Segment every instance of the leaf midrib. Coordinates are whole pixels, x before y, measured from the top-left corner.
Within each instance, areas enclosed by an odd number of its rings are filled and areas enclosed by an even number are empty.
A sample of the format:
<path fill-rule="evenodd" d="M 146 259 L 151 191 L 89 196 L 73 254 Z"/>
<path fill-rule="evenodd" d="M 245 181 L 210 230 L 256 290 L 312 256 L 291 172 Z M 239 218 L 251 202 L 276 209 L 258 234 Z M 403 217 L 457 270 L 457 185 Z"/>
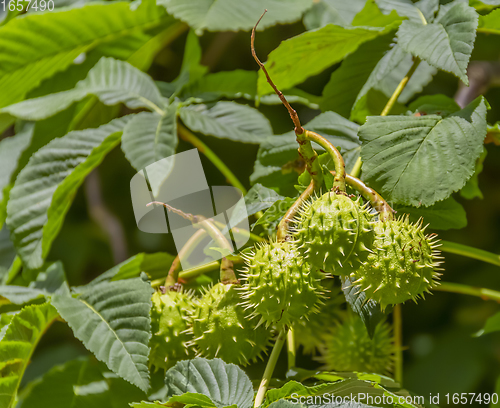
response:
<path fill-rule="evenodd" d="M 129 360 L 134 368 L 140 379 L 141 383 L 143 383 L 143 386 L 147 387 L 147 384 L 145 384 L 141 374 L 137 369 L 137 368 L 125 345 L 113 329 L 102 315 L 90 304 L 83 299 L 81 298 L 77 298 L 78 302 L 79 301 L 87 307 L 100 318 L 119 342 L 122 346 L 125 351 L 126 351 L 126 355 Z"/>

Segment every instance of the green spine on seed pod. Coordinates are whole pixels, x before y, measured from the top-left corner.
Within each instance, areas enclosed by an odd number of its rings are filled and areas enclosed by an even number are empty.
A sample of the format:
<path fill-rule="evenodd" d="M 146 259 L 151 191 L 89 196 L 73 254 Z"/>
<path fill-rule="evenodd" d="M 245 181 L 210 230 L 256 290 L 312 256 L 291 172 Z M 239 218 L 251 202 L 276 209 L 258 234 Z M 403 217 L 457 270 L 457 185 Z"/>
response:
<path fill-rule="evenodd" d="M 322 355 L 316 359 L 324 364 L 323 369 L 338 371 L 353 371 L 382 374 L 389 374 L 393 367 L 395 350 L 390 327 L 388 323 L 384 322 L 378 324 L 375 330 L 373 338 L 370 337 L 364 324 L 359 316 L 352 314 L 342 321 L 337 321 L 333 327 L 325 336 L 323 344 L 320 350 Z"/>
<path fill-rule="evenodd" d="M 348 274 L 351 270 L 342 266 L 350 265 L 355 268 L 357 264 L 364 261 L 368 255 L 374 239 L 373 221 L 374 215 L 370 213 L 368 205 L 361 205 L 361 199 L 353 200 L 346 195 L 329 192 L 314 200 L 305 204 L 301 209 L 296 223 L 294 236 L 297 244 L 309 263 L 327 272 L 339 275 Z"/>
<path fill-rule="evenodd" d="M 256 248 L 254 253 L 244 256 L 247 267 L 245 271 L 245 284 L 242 289 L 243 306 L 250 311 L 249 317 L 260 316 L 259 326 L 265 322 L 266 326 L 275 325 L 280 328 L 284 325 L 290 326 L 301 318 L 318 312 L 322 301 L 324 291 L 320 280 L 325 277 L 323 273 L 307 263 L 293 244 L 289 242 L 271 242 Z"/>
<path fill-rule="evenodd" d="M 422 226 L 422 221 L 415 224 L 411 223 L 406 215 L 396 220 L 387 220 L 376 224 L 376 237 L 373 248 L 373 252 L 369 254 L 368 258 L 359 269 L 352 273 L 351 281 L 367 294 L 366 296 L 380 303 L 383 309 L 388 305 L 392 305 L 404 302 L 411 299 L 416 300 L 437 285 L 436 281 L 441 274 L 437 271 L 443 269 L 439 268 L 442 258 L 438 249 L 438 241 L 435 234 L 425 235 Z"/>
<path fill-rule="evenodd" d="M 297 346 L 302 346 L 302 353 L 309 354 L 315 355 L 317 350 L 323 343 L 325 332 L 325 327 L 329 327 L 335 322 L 345 315 L 345 310 L 341 309 L 341 305 L 345 303 L 345 299 L 339 287 L 333 285 L 333 278 L 326 281 L 324 286 L 328 289 L 328 293 L 325 295 L 324 304 L 319 307 L 319 312 L 310 315 L 305 318 L 302 318 L 293 325 L 293 330 L 295 341 Z"/>
<path fill-rule="evenodd" d="M 270 344 L 271 332 L 263 326 L 255 328 L 256 322 L 251 321 L 246 318 L 247 314 L 241 305 L 241 299 L 235 285 L 218 283 L 205 293 L 200 301 L 192 320 L 192 334 L 194 338 L 191 344 L 195 345 L 199 355 L 208 358 L 218 357 L 228 363 L 245 365 L 261 356 Z"/>
<path fill-rule="evenodd" d="M 190 347 L 188 343 L 191 338 L 186 331 L 189 327 L 190 319 L 195 307 L 193 299 L 189 293 L 173 291 L 167 291 L 164 295 L 160 292 L 155 292 L 152 297 L 151 320 L 152 337 L 150 341 L 150 353 L 149 360 L 150 364 L 158 368 L 168 369 L 180 360 L 194 357 L 194 350 Z"/>

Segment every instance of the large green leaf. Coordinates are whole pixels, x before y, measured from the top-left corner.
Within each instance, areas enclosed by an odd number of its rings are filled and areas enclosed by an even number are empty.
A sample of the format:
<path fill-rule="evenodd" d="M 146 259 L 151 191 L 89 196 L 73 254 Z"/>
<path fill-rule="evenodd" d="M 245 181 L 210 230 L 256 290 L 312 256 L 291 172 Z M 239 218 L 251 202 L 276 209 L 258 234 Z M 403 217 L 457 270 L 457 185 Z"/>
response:
<path fill-rule="evenodd" d="M 448 116 L 430 115 L 416 117 L 412 116 L 369 117 L 366 123 L 360 128 L 359 135 L 362 142 L 361 155 L 363 162 L 363 174 L 368 183 L 387 199 L 396 203 L 417 206 L 429 206 L 450 196 L 452 192 L 460 190 L 474 172 L 476 160 L 482 152 L 484 139 L 486 135 L 486 103 L 482 96 L 463 109 Z"/>
<path fill-rule="evenodd" d="M 417 222 L 422 216 L 424 225 L 428 223 L 430 224 L 430 228 L 442 230 L 455 229 L 460 229 L 467 226 L 467 222 L 466 213 L 462 205 L 456 201 L 452 196 L 442 201 L 440 201 L 429 207 L 424 207 L 396 206 L 393 208 L 397 211 L 398 215 L 409 214 L 411 222 Z"/>
<path fill-rule="evenodd" d="M 168 388 L 168 395 L 170 396 L 183 394 L 187 392 L 191 393 L 202 394 L 210 398 L 214 402 L 216 407 L 220 408 L 235 405 L 239 408 L 250 408 L 252 405 L 254 393 L 253 387 L 247 375 L 237 366 L 233 364 L 228 364 L 220 359 L 209 360 L 201 358 L 196 358 L 192 360 L 185 360 L 178 363 L 172 368 L 167 371 L 165 378 L 165 383 Z"/>
<path fill-rule="evenodd" d="M 173 104 L 167 108 L 163 116 L 155 112 L 142 112 L 134 116 L 130 122 L 125 126 L 122 138 L 122 149 L 126 157 L 136 170 L 140 170 L 157 161 L 175 154 L 178 141 L 177 132 L 177 105 Z M 165 174 L 168 174 L 168 169 L 165 169 Z"/>
<path fill-rule="evenodd" d="M 25 370 L 30 360 L 34 350 L 43 334 L 57 316 L 56 310 L 49 304 L 46 303 L 41 305 L 34 305 L 25 307 L 20 313 L 14 316 L 8 327 L 4 336 L 0 342 L 0 406 L 3 408 L 9 408 L 13 407 L 19 385 Z"/>
<path fill-rule="evenodd" d="M 132 109 L 147 108 L 161 113 L 162 102 L 160 92 L 150 77 L 126 62 L 104 57 L 91 69 L 85 79 L 77 83 L 74 89 L 27 100 L 4 108 L 3 111 L 20 118 L 28 120 L 37 120 L 44 119 L 64 110 L 73 103 L 82 99 L 89 95 L 96 95 L 100 101 L 107 105 L 113 105 L 121 103 Z"/>
<path fill-rule="evenodd" d="M 246 143 L 260 143 L 273 133 L 269 120 L 257 110 L 246 105 L 242 105 L 232 102 L 226 101 L 223 101 L 210 105 L 203 104 L 187 106 L 180 109 L 180 116 L 185 125 L 192 130 L 206 134 L 218 137 Z"/>
<path fill-rule="evenodd" d="M 7 208 L 7 224 L 11 232 L 11 236 L 19 255 L 27 267 L 33 269 L 41 267 L 60 228 L 77 190 L 88 173 L 98 166 L 108 152 L 119 143 L 122 130 L 131 117 L 124 117 L 112 121 L 98 128 L 71 132 L 61 138 L 53 140 L 34 154 L 19 175 L 10 194 L 10 198 Z"/>
<path fill-rule="evenodd" d="M 252 1 L 238 0 L 163 0 L 162 2 L 170 13 L 179 19 L 186 22 L 200 34 L 203 30 L 216 31 L 226 31 L 251 30 L 264 10 L 269 10 L 259 26 L 260 29 L 280 23 L 290 23 L 299 19 L 304 11 L 311 7 L 313 0 L 256 0 Z"/>
<path fill-rule="evenodd" d="M 477 31 L 481 33 L 492 34 L 500 34 L 500 8 L 495 10 L 484 16 L 480 16 L 479 21 L 479 26 Z"/>
<path fill-rule="evenodd" d="M 432 23 L 424 25 L 411 21 L 403 21 L 397 34 L 398 44 L 402 49 L 427 62 L 436 68 L 452 73 L 468 85 L 467 70 L 468 63 L 473 49 L 478 23 L 478 17 L 476 11 L 471 7 L 461 2 L 454 5 Z"/>
<path fill-rule="evenodd" d="M 329 25 L 322 28 L 304 33 L 282 42 L 279 47 L 269 54 L 266 67 L 271 77 L 279 89 L 288 89 L 303 82 L 308 78 L 343 60 L 349 54 L 353 53 L 362 44 L 394 30 L 398 24 L 400 20 L 384 28 L 356 27 L 344 27 Z M 273 92 L 265 77 L 264 73 L 260 70 L 258 82 L 258 94 L 262 95 Z"/>
<path fill-rule="evenodd" d="M 57 294 L 52 297 L 52 302 L 64 320 L 66 320 L 77 338 L 81 340 L 87 349 L 94 353 L 99 360 L 105 362 L 109 369 L 121 377 L 145 391 L 149 388 L 148 356 L 149 352 L 148 344 L 151 336 L 150 321 L 151 296 L 153 291 L 149 283 L 145 282 L 140 278 L 135 278 L 113 282 L 104 282 L 94 285 L 83 291 L 75 298 L 68 295 Z"/>
<path fill-rule="evenodd" d="M 26 93 L 38 86 L 43 79 L 50 77 L 56 73 L 65 69 L 82 53 L 87 52 L 101 43 L 115 40 L 134 31 L 152 28 L 166 22 L 169 18 L 162 7 L 157 7 L 154 1 L 147 0 L 134 10 L 128 2 L 96 3 L 80 8 L 65 9 L 39 14 L 30 14 L 14 19 L 0 29 L 0 87 L 2 91 L 0 98 L 0 108 L 22 100 Z"/>
<path fill-rule="evenodd" d="M 19 159 L 30 143 L 33 135 L 33 125 L 27 124 L 22 131 L 14 136 L 6 138 L 0 141 L 0 227 L 4 223 L 6 215 L 6 208 L 10 190 L 18 171 Z"/>

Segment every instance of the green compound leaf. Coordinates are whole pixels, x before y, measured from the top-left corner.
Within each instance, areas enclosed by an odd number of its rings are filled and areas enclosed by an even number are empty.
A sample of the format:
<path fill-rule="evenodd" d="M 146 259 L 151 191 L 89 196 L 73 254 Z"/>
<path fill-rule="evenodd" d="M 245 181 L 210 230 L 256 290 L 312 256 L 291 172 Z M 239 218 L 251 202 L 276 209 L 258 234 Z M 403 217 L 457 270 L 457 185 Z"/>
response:
<path fill-rule="evenodd" d="M 107 153 L 119 143 L 122 130 L 131 117 L 124 117 L 112 121 L 98 128 L 71 132 L 61 138 L 53 140 L 34 154 L 20 173 L 11 191 L 7 209 L 7 224 L 11 232 L 11 237 L 24 264 L 31 269 L 36 269 L 42 266 L 43 262 L 49 251 L 52 243 L 60 229 L 78 188 L 89 173 L 101 163 Z"/>
<path fill-rule="evenodd" d="M 341 61 L 348 55 L 357 50 L 360 45 L 396 29 L 400 19 L 384 28 L 358 27 L 343 27 L 328 25 L 322 28 L 304 33 L 282 42 L 279 47 L 270 53 L 266 65 L 269 74 L 279 89 L 285 90 L 303 82 L 308 78 L 321 72 L 332 65 Z M 259 70 L 258 89 L 258 95 L 264 95 L 273 92 L 263 72 Z"/>
<path fill-rule="evenodd" d="M 456 201 L 452 196 L 442 201 L 440 201 L 429 207 L 418 207 L 400 206 L 396 205 L 394 208 L 397 212 L 398 216 L 409 213 L 411 222 L 417 222 L 422 216 L 424 225 L 429 224 L 431 229 L 445 230 L 452 229 L 460 229 L 467 226 L 467 219 L 465 210 L 461 204 Z"/>
<path fill-rule="evenodd" d="M 203 394 L 209 398 L 217 408 L 221 408 L 229 406 L 235 405 L 239 408 L 250 408 L 253 402 L 254 392 L 252 384 L 247 375 L 237 366 L 233 364 L 227 364 L 220 359 L 209 360 L 201 358 L 196 358 L 192 360 L 185 360 L 178 363 L 172 368 L 167 371 L 165 378 L 165 383 L 168 389 L 168 396 L 180 395 L 187 393 Z"/>
<path fill-rule="evenodd" d="M 3 337 L 0 342 L 0 406 L 7 408 L 13 407 L 19 385 L 25 370 L 30 361 L 33 352 L 41 337 L 57 316 L 55 308 L 49 304 L 45 304 L 28 306 L 22 309 L 20 313 L 16 314 L 12 319 Z"/>
<path fill-rule="evenodd" d="M 251 1 L 237 0 L 163 0 L 162 2 L 170 14 L 190 25 L 200 35 L 204 30 L 213 31 L 236 31 L 241 30 L 248 31 L 252 29 L 264 10 L 268 10 L 258 29 L 262 29 L 280 23 L 290 23 L 299 19 L 304 11 L 311 7 L 313 0 L 255 0 Z"/>
<path fill-rule="evenodd" d="M 202 104 L 186 106 L 180 109 L 180 117 L 186 126 L 192 130 L 208 135 L 228 139 L 239 142 L 258 144 L 273 134 L 269 120 L 257 110 L 249 106 L 227 101 L 221 101 L 211 105 Z"/>
<path fill-rule="evenodd" d="M 80 8 L 62 9 L 46 13 L 30 13 L 15 19 L 0 28 L 0 88 L 2 92 L 0 96 L 0 108 L 22 100 L 27 93 L 39 85 L 41 81 L 67 68 L 79 55 L 92 49 L 98 45 L 117 40 L 135 30 L 142 30 L 154 27 L 166 22 L 169 18 L 162 7 L 156 6 L 155 2 L 147 0 L 133 11 L 129 2 L 98 3 L 90 4 Z"/>
<path fill-rule="evenodd" d="M 107 105 L 115 105 L 122 102 L 131 109 L 146 108 L 154 111 L 161 112 L 162 101 L 160 93 L 153 81 L 149 76 L 126 62 L 103 57 L 89 72 L 85 79 L 77 83 L 74 89 L 27 100 L 7 107 L 2 110 L 14 116 L 28 120 L 37 120 L 44 119 L 64 110 L 72 104 L 90 95 L 95 95 L 103 103 Z"/>
<path fill-rule="evenodd" d="M 31 142 L 33 134 L 33 126 L 28 124 L 24 128 L 21 132 L 11 137 L 6 138 L 0 141 L 0 227 L 4 224 L 6 216 L 6 209 L 10 191 L 19 170 L 19 163 L 23 152 L 27 149 Z"/>
<path fill-rule="evenodd" d="M 398 44 L 402 49 L 427 62 L 434 67 L 453 74 L 459 78 L 468 86 L 467 67 L 473 49 L 478 23 L 478 15 L 474 9 L 463 3 L 456 3 L 432 23 L 424 25 L 411 21 L 404 21 L 397 32 Z"/>
<path fill-rule="evenodd" d="M 363 173 L 366 181 L 387 199 L 395 203 L 416 206 L 429 206 L 450 196 L 452 192 L 460 190 L 474 172 L 476 161 L 483 149 L 483 142 L 486 135 L 486 102 L 481 96 L 463 109 L 448 116 L 430 115 L 416 117 L 408 116 L 370 117 L 360 129 L 359 136 L 362 142 L 361 155 L 363 162 Z"/>
<path fill-rule="evenodd" d="M 75 335 L 99 360 L 104 362 L 114 373 L 138 387 L 145 392 L 149 389 L 149 378 L 148 361 L 149 349 L 148 344 L 151 336 L 150 321 L 151 296 L 153 291 L 149 283 L 145 282 L 140 278 L 111 282 L 104 282 L 94 285 L 83 291 L 75 298 L 68 295 L 57 294 L 52 297 L 52 302 L 62 317 L 72 329 Z"/>
<path fill-rule="evenodd" d="M 124 128 L 121 147 L 126 157 L 134 168 L 138 171 L 157 161 L 175 154 L 176 148 L 178 143 L 177 130 L 177 105 L 169 105 L 163 116 L 155 112 L 142 112 L 134 116 Z"/>

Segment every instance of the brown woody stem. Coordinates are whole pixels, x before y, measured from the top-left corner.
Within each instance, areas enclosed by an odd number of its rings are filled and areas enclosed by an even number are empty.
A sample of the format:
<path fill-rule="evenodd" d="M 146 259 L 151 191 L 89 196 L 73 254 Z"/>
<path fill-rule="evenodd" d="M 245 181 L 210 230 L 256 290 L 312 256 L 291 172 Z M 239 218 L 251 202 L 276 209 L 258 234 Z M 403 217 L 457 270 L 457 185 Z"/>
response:
<path fill-rule="evenodd" d="M 314 191 L 314 180 L 309 185 L 288 210 L 283 217 L 278 226 L 277 234 L 277 238 L 278 242 L 285 241 L 289 231 L 289 227 L 301 205 L 311 196 Z"/>
<path fill-rule="evenodd" d="M 365 199 L 369 201 L 371 205 L 379 214 L 380 220 L 390 220 L 394 218 L 394 214 L 395 212 L 383 198 L 380 194 L 379 194 L 373 189 L 367 186 L 364 182 L 357 178 L 350 175 L 346 175 L 345 182 L 350 186 L 361 194 Z M 331 171 L 332 175 L 336 172 Z"/>
<path fill-rule="evenodd" d="M 271 79 L 263 63 L 259 59 L 256 54 L 254 45 L 255 39 L 255 32 L 257 27 L 261 20 L 264 16 L 268 9 L 266 9 L 259 19 L 255 25 L 252 30 L 251 37 L 251 49 L 252 55 L 257 63 L 264 73 L 268 82 L 280 99 L 283 104 L 287 109 L 293 122 L 295 126 L 295 134 L 301 134 L 305 132 L 302 127 L 297 113 L 291 106 L 286 99 L 283 94 L 276 86 Z"/>
<path fill-rule="evenodd" d="M 305 138 L 318 144 L 322 147 L 328 152 L 332 159 L 334 163 L 336 173 L 335 176 L 333 186 L 335 188 L 341 192 L 345 192 L 345 180 L 346 176 L 344 159 L 336 147 L 332 143 L 322 136 L 316 133 L 311 131 L 305 130 Z M 319 162 L 318 165 L 319 168 Z"/>
<path fill-rule="evenodd" d="M 233 250 L 232 246 L 218 228 L 214 225 L 213 221 L 202 216 L 198 216 L 188 213 L 186 213 L 163 202 L 154 201 L 146 205 L 158 204 L 162 205 L 170 211 L 175 213 L 192 222 L 195 228 L 201 228 L 222 248 L 232 252 Z M 233 283 L 238 282 L 233 269 L 233 262 L 223 256 L 221 263 L 221 282 L 226 283 Z"/>

